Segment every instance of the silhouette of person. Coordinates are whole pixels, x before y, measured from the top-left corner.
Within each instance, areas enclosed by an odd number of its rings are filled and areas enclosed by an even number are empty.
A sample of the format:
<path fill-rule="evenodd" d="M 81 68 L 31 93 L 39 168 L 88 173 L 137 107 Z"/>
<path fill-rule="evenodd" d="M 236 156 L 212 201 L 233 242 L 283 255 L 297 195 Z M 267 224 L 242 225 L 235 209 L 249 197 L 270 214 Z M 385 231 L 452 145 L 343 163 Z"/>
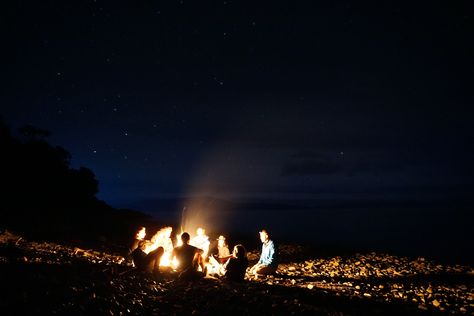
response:
<path fill-rule="evenodd" d="M 159 268 L 159 264 L 164 251 L 163 247 L 159 247 L 152 251 L 147 254 L 146 252 L 146 241 L 141 241 L 138 246 L 131 254 L 133 262 L 137 269 L 144 272 L 151 272 L 154 274 L 160 274 Z"/>
<path fill-rule="evenodd" d="M 259 261 L 250 269 L 249 273 L 252 274 L 256 277 L 260 274 L 266 275 L 273 274 L 276 270 L 278 266 L 277 250 L 274 243 L 270 238 L 266 229 L 262 229 L 259 233 L 262 244 L 262 249 Z"/>
<path fill-rule="evenodd" d="M 189 244 L 190 239 L 190 235 L 185 231 L 181 236 L 182 245 L 174 248 L 172 254 L 172 258 L 176 258 L 178 262 L 178 266 L 177 271 L 180 271 L 179 279 L 194 279 L 199 278 L 204 276 L 204 272 L 198 271 L 198 268 L 201 267 L 202 271 L 205 271 L 204 263 L 202 258 L 203 250 L 193 246 Z"/>
<path fill-rule="evenodd" d="M 248 262 L 246 249 L 243 245 L 239 244 L 234 247 L 232 255 L 229 260 L 225 263 L 224 268 L 225 271 L 224 276 L 225 279 L 233 281 L 243 281 L 245 276 L 246 270 L 248 266 Z"/>
<path fill-rule="evenodd" d="M 140 228 L 135 235 L 134 240 L 130 248 L 130 254 L 135 250 L 136 250 L 141 242 L 145 240 L 144 239 L 146 235 L 146 228 L 144 227 L 140 227 Z"/>

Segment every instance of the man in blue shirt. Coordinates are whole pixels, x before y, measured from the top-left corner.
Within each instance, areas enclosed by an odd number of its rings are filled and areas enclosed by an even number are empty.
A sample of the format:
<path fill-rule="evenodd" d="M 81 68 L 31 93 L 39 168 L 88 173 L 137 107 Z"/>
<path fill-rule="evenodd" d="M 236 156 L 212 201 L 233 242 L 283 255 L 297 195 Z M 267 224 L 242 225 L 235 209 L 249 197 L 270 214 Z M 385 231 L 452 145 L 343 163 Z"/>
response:
<path fill-rule="evenodd" d="M 264 229 L 259 232 L 260 236 L 260 239 L 262 243 L 262 250 L 260 258 L 257 264 L 256 264 L 251 268 L 249 273 L 255 275 L 256 278 L 260 274 L 268 275 L 269 274 L 273 274 L 276 270 L 278 266 L 277 254 L 277 250 L 275 245 L 273 241 L 269 239 L 269 233 Z"/>

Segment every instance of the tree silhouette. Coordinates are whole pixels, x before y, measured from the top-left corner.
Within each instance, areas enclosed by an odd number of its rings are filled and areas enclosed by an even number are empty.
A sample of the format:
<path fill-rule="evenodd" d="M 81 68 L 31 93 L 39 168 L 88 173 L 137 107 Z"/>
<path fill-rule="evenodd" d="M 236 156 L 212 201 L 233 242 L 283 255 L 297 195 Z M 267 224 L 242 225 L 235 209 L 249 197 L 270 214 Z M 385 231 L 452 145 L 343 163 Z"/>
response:
<path fill-rule="evenodd" d="M 96 198 L 99 188 L 99 183 L 91 169 L 84 167 L 76 169 L 70 167 L 71 155 L 67 150 L 58 146 L 51 146 L 45 139 L 52 134 L 47 130 L 28 125 L 20 129 L 21 140 L 14 137 L 0 116 L 0 175 L 0 184 L 3 189 L 0 204 L 0 229 L 8 228 L 28 235 L 51 239 L 72 238 L 91 239 L 106 235 L 112 239 L 120 240 L 127 239 L 132 233 L 136 226 L 152 223 L 150 217 L 141 213 L 128 210 L 120 211 L 114 209 Z"/>
<path fill-rule="evenodd" d="M 30 125 L 26 125 L 18 130 L 20 133 L 28 138 L 33 139 L 43 139 L 48 137 L 51 135 L 50 131 L 43 129 Z"/>

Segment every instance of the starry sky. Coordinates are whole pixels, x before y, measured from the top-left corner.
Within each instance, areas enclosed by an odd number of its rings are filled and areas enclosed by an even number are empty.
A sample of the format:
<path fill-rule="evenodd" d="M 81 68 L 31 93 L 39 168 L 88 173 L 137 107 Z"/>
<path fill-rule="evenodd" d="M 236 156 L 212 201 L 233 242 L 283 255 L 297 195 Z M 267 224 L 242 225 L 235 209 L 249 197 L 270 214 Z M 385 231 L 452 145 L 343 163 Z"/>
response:
<path fill-rule="evenodd" d="M 256 199 L 298 201 L 325 199 L 343 201 L 369 201 L 435 203 L 444 200 L 465 203 L 473 189 L 474 133 L 473 120 L 474 14 L 472 1 L 417 4 L 386 1 L 252 1 L 97 1 L 10 1 L 4 8 L 1 114 L 12 130 L 30 124 L 52 131 L 49 141 L 71 151 L 73 167 L 86 166 L 93 170 L 100 184 L 99 197 L 114 206 L 133 206 L 144 200 L 198 196 L 211 196 L 223 199 Z"/>

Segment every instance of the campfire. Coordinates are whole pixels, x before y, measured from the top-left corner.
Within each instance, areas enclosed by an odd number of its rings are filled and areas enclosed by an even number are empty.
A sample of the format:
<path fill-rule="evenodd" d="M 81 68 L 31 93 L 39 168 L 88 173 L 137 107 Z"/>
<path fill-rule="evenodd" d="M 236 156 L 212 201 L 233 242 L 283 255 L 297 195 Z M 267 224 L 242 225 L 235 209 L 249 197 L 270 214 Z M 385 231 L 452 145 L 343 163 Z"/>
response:
<path fill-rule="evenodd" d="M 155 250 L 159 247 L 163 247 L 164 253 L 160 261 L 160 266 L 167 267 L 177 267 L 178 263 L 177 261 L 172 259 L 171 255 L 173 248 L 173 244 L 171 238 L 172 227 L 168 226 L 160 229 L 152 236 L 150 240 L 146 240 L 145 239 L 146 235 L 146 231 L 144 227 L 138 232 L 136 237 L 138 240 L 145 240 L 145 251 L 143 252 L 148 253 Z"/>
<path fill-rule="evenodd" d="M 148 240 L 146 239 L 146 229 L 143 227 L 136 233 L 136 240 L 145 241 L 145 245 L 144 252 L 147 254 L 155 250 L 159 247 L 163 247 L 164 253 L 160 261 L 160 267 L 170 267 L 175 270 L 179 264 L 176 258 L 172 258 L 172 252 L 174 248 L 171 236 L 172 228 L 168 226 L 160 229 Z M 191 236 L 190 245 L 194 246 L 203 250 L 202 257 L 206 260 L 208 256 L 210 243 L 209 236 L 206 235 L 206 230 L 201 227 L 197 227 L 195 236 Z M 207 263 L 209 269 L 213 271 L 217 268 L 214 267 L 215 258 L 213 262 L 211 259 L 210 263 Z M 177 242 L 176 246 L 181 246 L 182 242 L 180 236 L 182 235 L 177 233 L 176 238 Z"/>

